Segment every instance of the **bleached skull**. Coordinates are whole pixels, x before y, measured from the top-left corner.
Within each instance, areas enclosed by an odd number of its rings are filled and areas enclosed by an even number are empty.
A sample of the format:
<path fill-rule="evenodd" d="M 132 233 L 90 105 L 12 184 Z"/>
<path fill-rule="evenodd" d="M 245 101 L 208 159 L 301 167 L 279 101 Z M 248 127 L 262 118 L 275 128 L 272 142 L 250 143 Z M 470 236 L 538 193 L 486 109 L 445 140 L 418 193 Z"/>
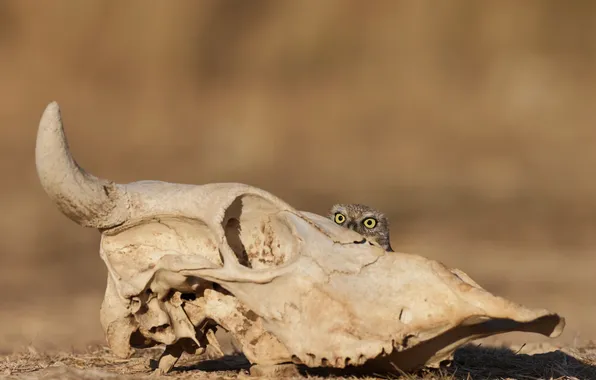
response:
<path fill-rule="evenodd" d="M 212 333 L 215 326 L 222 326 L 239 341 L 246 356 L 254 364 L 302 363 L 310 367 L 327 366 L 331 367 L 362 366 L 376 370 L 408 369 L 435 364 L 449 356 L 455 348 L 473 339 L 509 331 L 535 332 L 553 337 L 561 333 L 565 324 L 563 318 L 546 310 L 530 309 L 489 293 L 460 271 L 417 255 L 386 252 L 354 231 L 340 227 L 325 217 L 297 210 L 266 191 L 243 184 L 225 183 L 196 186 L 155 181 L 143 181 L 123 185 L 96 178 L 82 170 L 71 157 L 64 134 L 58 104 L 50 103 L 40 121 L 36 150 L 37 170 L 43 187 L 62 212 L 81 225 L 101 230 L 100 254 L 108 270 L 107 288 L 100 315 L 108 343 L 115 354 L 126 357 L 131 353 L 131 347 L 147 347 L 157 344 L 168 345 L 160 368 L 169 370 L 183 350 L 200 352 L 209 344 L 218 345 Z"/>

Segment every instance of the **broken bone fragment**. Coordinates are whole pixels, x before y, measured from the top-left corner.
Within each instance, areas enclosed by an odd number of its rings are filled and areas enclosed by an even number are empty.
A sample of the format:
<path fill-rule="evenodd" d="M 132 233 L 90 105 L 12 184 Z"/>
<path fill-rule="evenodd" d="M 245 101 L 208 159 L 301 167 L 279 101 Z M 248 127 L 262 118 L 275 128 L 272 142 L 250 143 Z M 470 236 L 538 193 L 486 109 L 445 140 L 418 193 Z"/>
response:
<path fill-rule="evenodd" d="M 340 227 L 326 217 L 298 210 L 265 190 L 238 183 L 195 185 L 148 181 L 119 184 L 90 175 L 75 162 L 69 151 L 57 103 L 49 103 L 41 117 L 36 144 L 36 167 L 42 187 L 61 212 L 82 226 L 96 228 L 101 232 L 100 255 L 108 271 L 107 286 L 100 314 L 107 341 L 114 353 L 125 358 L 133 349 L 162 344 L 168 345 L 159 366 L 160 371 L 169 372 L 183 351 L 203 352 L 207 346 L 219 346 L 212 330 L 217 325 L 233 335 L 250 362 L 260 368 L 297 363 L 312 367 L 357 367 L 372 371 L 410 370 L 426 365 L 433 365 L 448 357 L 458 347 L 474 339 L 511 331 L 531 332 L 556 338 L 566 325 L 562 317 L 547 310 L 528 308 L 489 293 L 463 272 L 414 254 L 390 254 L 377 245 L 365 244 L 364 237 L 352 230 Z"/>

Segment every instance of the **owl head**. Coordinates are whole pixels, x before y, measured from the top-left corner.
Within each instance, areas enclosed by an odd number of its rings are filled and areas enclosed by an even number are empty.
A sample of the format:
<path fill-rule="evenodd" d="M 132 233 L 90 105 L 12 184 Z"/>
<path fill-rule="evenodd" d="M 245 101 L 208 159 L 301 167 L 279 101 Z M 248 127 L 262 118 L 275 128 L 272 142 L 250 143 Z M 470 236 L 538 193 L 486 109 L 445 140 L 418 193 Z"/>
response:
<path fill-rule="evenodd" d="M 368 239 L 377 243 L 387 251 L 393 252 L 390 243 L 389 222 L 387 218 L 383 213 L 368 206 L 360 204 L 334 204 L 329 212 L 329 218 L 339 225 L 354 230 Z"/>

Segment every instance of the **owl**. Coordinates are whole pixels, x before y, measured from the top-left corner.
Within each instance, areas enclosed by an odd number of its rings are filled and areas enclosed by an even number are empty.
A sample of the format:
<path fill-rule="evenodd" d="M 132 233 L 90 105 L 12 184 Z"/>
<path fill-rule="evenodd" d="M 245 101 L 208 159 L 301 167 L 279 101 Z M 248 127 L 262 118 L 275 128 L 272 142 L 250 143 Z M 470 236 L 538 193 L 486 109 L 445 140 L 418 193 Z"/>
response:
<path fill-rule="evenodd" d="M 383 213 L 368 206 L 360 204 L 334 204 L 330 210 L 329 214 L 329 218 L 339 225 L 353 230 L 370 240 L 376 242 L 388 252 L 394 252 L 390 244 L 390 239 L 389 222 L 387 218 Z"/>

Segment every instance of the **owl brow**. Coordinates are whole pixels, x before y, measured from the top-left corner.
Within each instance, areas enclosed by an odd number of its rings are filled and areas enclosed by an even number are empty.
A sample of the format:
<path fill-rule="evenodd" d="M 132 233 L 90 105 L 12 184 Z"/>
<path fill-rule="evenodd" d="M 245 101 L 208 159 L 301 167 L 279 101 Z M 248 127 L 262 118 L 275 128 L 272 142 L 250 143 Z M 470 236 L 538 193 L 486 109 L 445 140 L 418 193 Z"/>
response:
<path fill-rule="evenodd" d="M 332 215 L 337 215 L 338 213 L 342 213 L 342 214 L 344 213 L 340 209 L 334 208 L 336 209 L 332 209 L 328 212 Z"/>
<path fill-rule="evenodd" d="M 379 220 L 378 219 L 375 214 L 368 214 L 363 216 L 362 220 L 370 219 L 371 218 L 375 220 Z"/>

